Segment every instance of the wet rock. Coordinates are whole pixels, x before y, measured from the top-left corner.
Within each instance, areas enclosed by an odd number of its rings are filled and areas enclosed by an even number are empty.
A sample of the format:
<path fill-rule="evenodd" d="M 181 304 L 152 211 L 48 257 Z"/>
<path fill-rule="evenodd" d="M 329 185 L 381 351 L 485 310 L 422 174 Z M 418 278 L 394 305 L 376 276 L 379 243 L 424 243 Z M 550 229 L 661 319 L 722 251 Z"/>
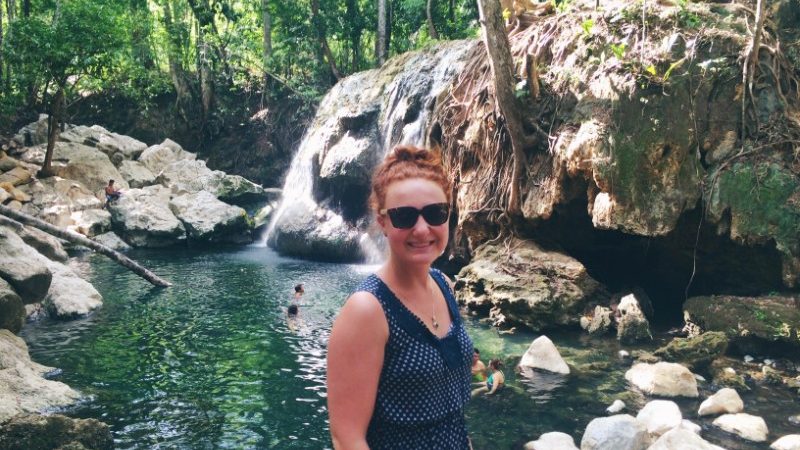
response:
<path fill-rule="evenodd" d="M 680 425 L 682 420 L 682 415 L 677 404 L 671 401 L 663 400 L 652 400 L 643 407 L 636 416 L 636 420 L 645 425 L 649 434 L 655 437 L 659 436 Z"/>
<path fill-rule="evenodd" d="M 626 372 L 625 378 L 646 394 L 668 397 L 676 397 L 680 396 L 696 398 L 698 394 L 696 381 L 692 373 L 685 367 L 676 363 L 661 362 L 654 364 L 638 363 Z"/>
<path fill-rule="evenodd" d="M 689 298 L 684 304 L 684 309 L 687 320 L 700 326 L 703 330 L 724 332 L 730 339 L 732 344 L 743 350 L 760 350 L 762 342 L 774 342 L 789 345 L 800 350 L 800 309 L 796 307 L 800 302 L 800 296 L 775 296 L 753 297 L 719 296 Z"/>
<path fill-rule="evenodd" d="M 248 243 L 252 241 L 246 211 L 239 207 L 229 205 L 219 200 L 209 192 L 201 191 L 197 193 L 181 195 L 172 199 L 169 204 L 170 208 L 175 215 L 183 224 L 186 230 L 188 238 L 195 241 Z"/>
<path fill-rule="evenodd" d="M 787 435 L 780 438 L 770 445 L 770 449 L 775 450 L 800 450 L 800 434 L 794 434 L 790 435 Z"/>
<path fill-rule="evenodd" d="M 114 448 L 113 436 L 108 425 L 95 419 L 75 419 L 57 414 L 45 416 L 30 414 L 17 416 L 2 424 L 0 428 L 0 448 L 11 450 L 48 450 L 57 449 L 110 450 Z"/>
<path fill-rule="evenodd" d="M 532 342 L 526 352 L 521 359 L 519 365 L 522 368 L 538 369 L 560 374 L 567 375 L 570 373 L 569 367 L 559 353 L 556 347 L 548 337 L 544 336 L 540 336 Z"/>
<path fill-rule="evenodd" d="M 151 173 L 157 176 L 168 165 L 177 161 L 184 160 L 196 160 L 196 154 L 185 151 L 181 146 L 173 141 L 167 139 L 160 144 L 151 146 L 144 150 L 137 160 L 144 165 Z"/>
<path fill-rule="evenodd" d="M 653 354 L 669 362 L 676 362 L 684 364 L 694 370 L 700 370 L 706 367 L 715 359 L 725 354 L 728 344 L 728 340 L 725 334 L 721 332 L 708 332 L 692 338 L 675 338 L 668 344 L 656 350 Z"/>
<path fill-rule="evenodd" d="M 744 413 L 726 414 L 715 419 L 712 424 L 727 432 L 735 434 L 740 437 L 747 440 L 757 442 L 766 442 L 768 434 L 768 429 L 764 420 L 760 417 Z"/>
<path fill-rule="evenodd" d="M 125 192 L 120 198 L 109 205 L 113 223 L 117 231 L 127 243 L 135 247 L 167 247 L 183 242 L 186 238 L 186 233 L 183 225 L 169 208 L 170 194 L 168 190 L 162 186 L 155 185 L 139 189 L 131 189 Z"/>
<path fill-rule="evenodd" d="M 712 444 L 704 440 L 697 434 L 685 429 L 679 428 L 675 428 L 663 434 L 648 450 L 674 450 L 678 449 L 705 450 L 726 450 L 721 447 Z"/>
<path fill-rule="evenodd" d="M 290 205 L 283 211 L 269 240 L 269 245 L 280 253 L 318 260 L 348 262 L 361 260 L 365 255 L 360 244 L 365 235 L 359 232 L 357 228 L 347 223 L 342 216 L 328 209 L 313 206 L 306 202 L 301 201 Z"/>
<path fill-rule="evenodd" d="M 710 371 L 713 377 L 713 382 L 718 385 L 732 388 L 738 391 L 749 391 L 750 387 L 748 386 L 744 377 L 737 373 L 733 368 L 728 365 L 728 361 L 721 359 L 713 361 L 710 367 Z"/>
<path fill-rule="evenodd" d="M 93 237 L 93 240 L 112 249 L 119 251 L 125 251 L 131 249 L 131 246 L 124 242 L 116 233 L 112 232 L 108 232 Z"/>
<path fill-rule="evenodd" d="M 47 266 L 53 275 L 51 286 L 47 296 L 44 300 L 43 304 L 51 316 L 61 319 L 70 319 L 87 315 L 102 306 L 102 297 L 92 284 L 82 279 L 71 269 L 67 266 L 57 262 L 49 261 Z"/>
<path fill-rule="evenodd" d="M 471 309 L 487 311 L 495 307 L 511 323 L 521 323 L 537 330 L 567 325 L 577 325 L 579 315 L 589 301 L 606 294 L 604 288 L 588 274 L 585 267 L 578 261 L 566 255 L 553 251 L 544 250 L 532 241 L 514 239 L 506 245 L 485 244 L 476 249 L 472 263 L 462 269 L 458 276 L 457 295 Z"/>
<path fill-rule="evenodd" d="M 124 160 L 119 167 L 119 172 L 132 188 L 141 188 L 155 183 L 155 176 L 148 168 L 138 161 Z"/>
<path fill-rule="evenodd" d="M 650 331 L 649 323 L 644 314 L 635 296 L 631 294 L 622 298 L 618 307 L 618 311 L 620 314 L 617 330 L 617 338 L 624 343 L 631 343 L 646 340 L 652 340 L 652 335 Z"/>
<path fill-rule="evenodd" d="M 743 411 L 744 407 L 742 400 L 734 388 L 722 388 L 713 395 L 701 403 L 697 415 L 702 416 L 729 413 L 738 413 Z"/>
<path fill-rule="evenodd" d="M 51 284 L 52 275 L 47 266 L 48 260 L 34 249 L 26 244 L 12 229 L 0 226 L 0 276 L 8 282 L 20 297 L 24 303 L 33 303 L 43 300 Z"/>
<path fill-rule="evenodd" d="M 628 414 L 594 419 L 588 424 L 581 441 L 581 450 L 646 450 L 650 444 L 651 439 L 644 425 Z"/>
<path fill-rule="evenodd" d="M 25 307 L 22 300 L 8 283 L 0 277 L 0 329 L 6 329 L 16 334 L 20 331 L 25 321 Z"/>
<path fill-rule="evenodd" d="M 616 414 L 620 412 L 626 408 L 626 407 L 625 403 L 621 400 L 620 399 L 616 399 L 607 409 L 606 407 L 606 413 L 609 414 Z"/>
<path fill-rule="evenodd" d="M 25 309 L 26 319 L 27 322 L 36 322 L 43 319 L 47 317 L 47 313 L 42 303 L 34 303 L 25 305 Z"/>
<path fill-rule="evenodd" d="M 525 450 L 578 450 L 572 437 L 566 433 L 558 432 L 549 432 L 541 435 L 537 440 L 526 443 L 523 448 Z"/>
<path fill-rule="evenodd" d="M 26 344 L 22 339 L 13 335 L 10 331 L 0 329 L 0 423 L 18 414 L 39 412 L 49 408 L 71 405 L 79 398 L 79 394 L 68 386 L 62 383 L 41 378 L 47 373 L 54 369 L 31 361 Z"/>

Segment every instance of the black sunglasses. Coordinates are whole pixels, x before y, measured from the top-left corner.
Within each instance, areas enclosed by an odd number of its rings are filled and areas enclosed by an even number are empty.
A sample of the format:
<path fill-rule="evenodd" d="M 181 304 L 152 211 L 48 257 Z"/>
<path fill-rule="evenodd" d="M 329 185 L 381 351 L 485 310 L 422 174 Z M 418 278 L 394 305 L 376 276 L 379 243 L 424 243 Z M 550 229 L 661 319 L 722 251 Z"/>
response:
<path fill-rule="evenodd" d="M 410 206 L 404 206 L 395 208 L 379 210 L 379 213 L 388 215 L 393 226 L 398 229 L 408 229 L 412 228 L 416 225 L 420 214 L 428 224 L 432 226 L 436 226 L 444 224 L 449 219 L 449 205 L 446 203 L 435 203 L 424 206 L 421 210 Z"/>

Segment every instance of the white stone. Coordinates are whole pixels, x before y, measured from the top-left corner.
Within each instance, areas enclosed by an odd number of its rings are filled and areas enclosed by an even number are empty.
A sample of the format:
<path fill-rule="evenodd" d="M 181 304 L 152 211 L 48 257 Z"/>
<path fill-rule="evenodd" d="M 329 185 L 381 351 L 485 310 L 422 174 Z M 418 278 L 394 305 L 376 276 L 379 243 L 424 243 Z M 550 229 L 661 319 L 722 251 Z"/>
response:
<path fill-rule="evenodd" d="M 704 382 L 707 380 L 704 377 L 698 374 L 694 374 L 695 379 L 699 382 Z"/>
<path fill-rule="evenodd" d="M 670 430 L 679 426 L 682 420 L 682 415 L 677 404 L 671 401 L 665 400 L 654 400 L 647 403 L 639 412 L 636 417 L 637 420 L 645 425 L 648 432 L 653 436 L 659 436 Z"/>
<path fill-rule="evenodd" d="M 622 359 L 626 359 L 630 357 L 630 353 L 628 351 L 624 350 L 620 350 L 618 353 L 618 356 Z"/>
<path fill-rule="evenodd" d="M 201 191 L 197 193 L 183 195 L 172 199 L 169 204 L 171 210 L 184 225 L 189 239 L 211 242 L 234 242 L 243 243 L 251 241 L 246 211 L 240 207 L 229 205 L 219 200 L 213 195 L 205 191 Z"/>
<path fill-rule="evenodd" d="M 700 434 L 702 430 L 701 426 L 698 425 L 684 418 L 678 428 L 686 430 L 699 435 Z"/>
<path fill-rule="evenodd" d="M 731 388 L 723 388 L 718 391 L 701 403 L 698 412 L 699 416 L 713 415 L 727 413 L 738 413 L 743 411 L 744 407 L 743 402 L 736 390 Z"/>
<path fill-rule="evenodd" d="M 698 396 L 697 383 L 692 373 L 685 367 L 676 363 L 661 362 L 653 364 L 638 363 L 626 372 L 625 378 L 646 394 L 668 397 L 675 397 L 679 396 L 695 398 Z"/>
<path fill-rule="evenodd" d="M 573 439 L 570 435 L 560 432 L 550 432 L 542 434 L 536 441 L 531 441 L 525 444 L 524 450 L 578 450 L 578 447 L 576 447 Z"/>
<path fill-rule="evenodd" d="M 139 188 L 156 183 L 155 182 L 155 176 L 148 168 L 138 161 L 124 160 L 119 167 L 119 172 L 132 188 Z"/>
<path fill-rule="evenodd" d="M 196 160 L 196 154 L 185 151 L 177 144 L 167 139 L 161 144 L 150 146 L 142 152 L 138 159 L 150 172 L 157 176 L 165 167 L 174 162 L 181 160 Z"/>
<path fill-rule="evenodd" d="M 647 450 L 651 440 L 645 426 L 629 414 L 593 419 L 587 427 L 581 441 L 581 450 Z"/>
<path fill-rule="evenodd" d="M 765 359 L 764 362 L 765 365 L 769 366 L 773 366 L 774 362 L 773 360 L 769 359 Z"/>
<path fill-rule="evenodd" d="M 793 434 L 784 436 L 775 441 L 770 447 L 773 450 L 800 450 L 800 434 Z"/>
<path fill-rule="evenodd" d="M 749 363 L 753 362 L 754 358 L 750 355 L 745 355 L 744 357 L 744 361 L 745 363 Z"/>
<path fill-rule="evenodd" d="M 53 276 L 49 291 L 43 303 L 49 314 L 59 318 L 72 318 L 86 315 L 102 306 L 102 297 L 92 284 L 79 277 L 72 269 L 65 265 L 54 261 L 48 261 L 48 267 Z"/>
<path fill-rule="evenodd" d="M 727 432 L 735 434 L 744 439 L 756 442 L 766 442 L 768 434 L 768 428 L 763 418 L 744 413 L 726 414 L 715 419 L 712 424 Z"/>
<path fill-rule="evenodd" d="M 70 216 L 73 224 L 66 228 L 88 237 L 92 237 L 109 231 L 111 227 L 111 215 L 108 211 L 99 209 L 90 209 L 86 210 L 73 212 Z"/>
<path fill-rule="evenodd" d="M 620 315 L 617 327 L 617 338 L 623 342 L 632 342 L 652 339 L 652 335 L 650 331 L 649 323 L 644 314 L 639 303 L 634 294 L 630 294 L 625 296 L 621 299 L 617 309 Z"/>
<path fill-rule="evenodd" d="M 553 342 L 546 336 L 543 335 L 532 342 L 520 361 L 519 366 L 525 368 L 531 368 L 544 370 L 555 373 L 564 374 L 569 374 L 570 370 L 568 366 L 561 356 Z"/>
<path fill-rule="evenodd" d="M 624 409 L 626 408 L 626 404 L 621 400 L 620 399 L 616 399 L 605 411 L 609 414 L 614 414 L 618 413 Z"/>
<path fill-rule="evenodd" d="M 679 427 L 671 430 L 663 434 L 648 450 L 726 450 L 721 447 L 712 444 L 704 440 L 697 434 L 685 429 Z"/>
<path fill-rule="evenodd" d="M 125 192 L 120 198 L 109 205 L 113 224 L 125 241 L 136 247 L 162 247 L 174 245 L 186 239 L 185 229 L 182 223 L 169 208 L 170 194 L 169 190 L 158 184 L 140 189 L 131 189 Z"/>

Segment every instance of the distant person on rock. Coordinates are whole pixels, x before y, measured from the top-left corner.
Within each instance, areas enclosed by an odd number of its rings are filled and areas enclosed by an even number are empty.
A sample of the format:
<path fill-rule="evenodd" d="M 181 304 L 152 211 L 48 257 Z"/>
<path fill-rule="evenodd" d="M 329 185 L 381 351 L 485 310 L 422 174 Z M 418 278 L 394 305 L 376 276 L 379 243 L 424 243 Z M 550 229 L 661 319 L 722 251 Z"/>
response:
<path fill-rule="evenodd" d="M 463 410 L 470 397 L 470 368 L 472 364 L 473 345 L 465 330 L 449 279 L 430 265 L 445 251 L 448 242 L 451 194 L 451 185 L 437 152 L 410 146 L 395 147 L 373 173 L 370 201 L 378 225 L 386 237 L 389 249 L 388 260 L 355 290 L 346 301 L 334 323 L 329 340 L 327 366 L 328 407 L 333 447 L 338 450 L 365 449 L 433 449 L 466 450 L 470 447 Z"/>
<path fill-rule="evenodd" d="M 472 396 L 485 392 L 489 395 L 493 394 L 501 387 L 505 386 L 505 378 L 503 373 L 501 370 L 503 363 L 497 358 L 490 360 L 488 368 L 490 372 L 485 382 L 481 383 L 478 383 L 484 385 L 472 391 Z"/>
<path fill-rule="evenodd" d="M 105 187 L 106 205 L 107 205 L 111 202 L 118 199 L 121 196 L 122 192 L 114 186 L 115 181 L 112 179 L 108 181 L 108 185 Z"/>

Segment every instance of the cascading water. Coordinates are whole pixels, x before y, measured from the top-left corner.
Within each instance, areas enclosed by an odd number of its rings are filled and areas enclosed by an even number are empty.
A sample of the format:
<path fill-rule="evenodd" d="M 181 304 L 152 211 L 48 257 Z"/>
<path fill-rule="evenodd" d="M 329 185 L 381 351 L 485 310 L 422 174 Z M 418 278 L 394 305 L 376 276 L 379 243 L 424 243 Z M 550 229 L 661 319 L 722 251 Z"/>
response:
<path fill-rule="evenodd" d="M 321 102 L 314 120 L 304 137 L 290 167 L 283 190 L 282 200 L 262 238 L 262 244 L 269 245 L 282 253 L 322 260 L 380 262 L 385 256 L 385 243 L 380 233 L 369 231 L 366 202 L 369 191 L 369 177 L 374 167 L 390 149 L 399 144 L 426 146 L 430 118 L 438 96 L 448 88 L 463 66 L 465 57 L 476 41 L 457 41 L 443 44 L 425 51 L 404 54 L 390 60 L 382 68 L 355 74 L 338 82 Z"/>

